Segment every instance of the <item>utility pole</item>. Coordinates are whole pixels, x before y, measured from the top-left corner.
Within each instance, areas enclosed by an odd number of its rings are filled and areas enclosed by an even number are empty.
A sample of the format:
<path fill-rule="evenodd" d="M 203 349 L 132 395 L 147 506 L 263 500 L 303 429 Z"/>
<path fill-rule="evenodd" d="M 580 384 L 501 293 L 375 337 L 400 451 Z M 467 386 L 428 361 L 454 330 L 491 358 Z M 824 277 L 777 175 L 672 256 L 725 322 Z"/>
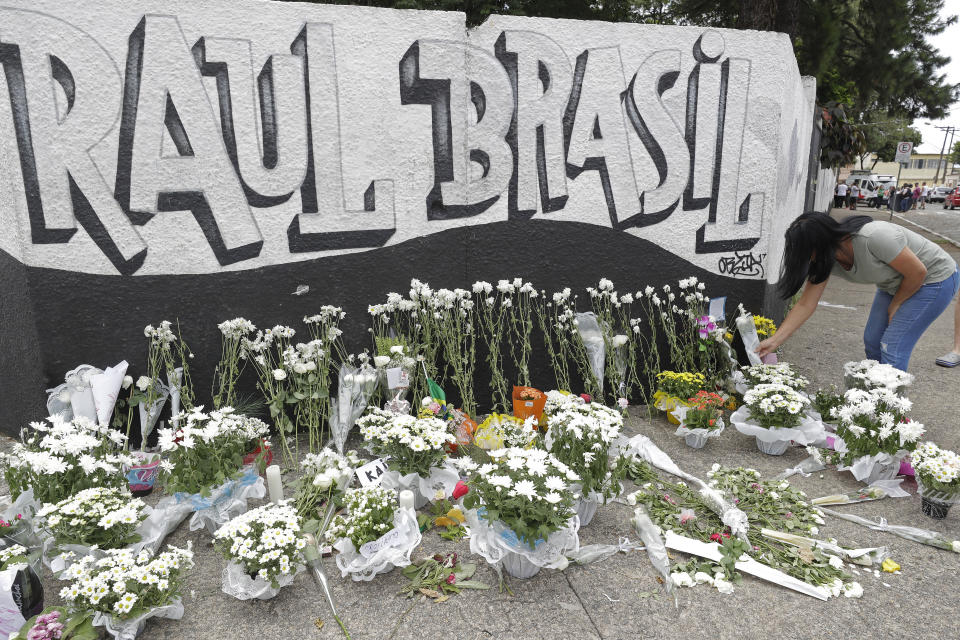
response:
<path fill-rule="evenodd" d="M 944 140 L 942 146 L 933 180 L 934 186 L 936 185 L 939 176 L 940 168 L 943 163 L 944 150 L 946 149 L 948 136 L 950 139 L 950 143 L 952 146 L 953 136 L 957 129 L 956 127 L 950 126 L 938 126 L 927 123 L 939 130 L 944 131 Z M 946 167 L 944 167 L 944 174 L 943 179 L 946 180 Z"/>

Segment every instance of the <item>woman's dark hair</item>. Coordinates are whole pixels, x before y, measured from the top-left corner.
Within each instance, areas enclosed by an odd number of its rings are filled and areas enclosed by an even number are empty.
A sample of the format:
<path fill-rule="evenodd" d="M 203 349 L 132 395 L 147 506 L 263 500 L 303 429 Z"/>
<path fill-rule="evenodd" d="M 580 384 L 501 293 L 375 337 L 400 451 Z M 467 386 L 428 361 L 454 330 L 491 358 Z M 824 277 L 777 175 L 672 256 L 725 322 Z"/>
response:
<path fill-rule="evenodd" d="M 806 280 L 817 285 L 828 278 L 835 262 L 835 254 L 840 244 L 845 237 L 860 230 L 866 224 L 874 220 L 866 215 L 850 216 L 838 221 L 825 213 L 811 211 L 801 215 L 793 221 L 785 233 L 784 256 L 778 290 L 783 299 L 788 299 L 801 289 Z"/>

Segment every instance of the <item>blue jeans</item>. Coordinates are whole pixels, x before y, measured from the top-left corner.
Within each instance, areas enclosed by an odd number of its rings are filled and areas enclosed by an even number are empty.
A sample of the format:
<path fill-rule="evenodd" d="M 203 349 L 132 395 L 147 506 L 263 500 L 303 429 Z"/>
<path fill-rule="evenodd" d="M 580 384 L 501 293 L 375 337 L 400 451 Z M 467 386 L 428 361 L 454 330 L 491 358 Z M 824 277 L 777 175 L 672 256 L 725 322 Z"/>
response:
<path fill-rule="evenodd" d="M 951 276 L 941 282 L 925 284 L 902 304 L 894 316 L 893 321 L 888 324 L 888 308 L 894 296 L 881 290 L 877 290 L 864 332 L 864 344 L 867 358 L 889 364 L 906 372 L 912 351 L 921 335 L 950 304 L 960 285 L 960 274 L 956 270 Z"/>

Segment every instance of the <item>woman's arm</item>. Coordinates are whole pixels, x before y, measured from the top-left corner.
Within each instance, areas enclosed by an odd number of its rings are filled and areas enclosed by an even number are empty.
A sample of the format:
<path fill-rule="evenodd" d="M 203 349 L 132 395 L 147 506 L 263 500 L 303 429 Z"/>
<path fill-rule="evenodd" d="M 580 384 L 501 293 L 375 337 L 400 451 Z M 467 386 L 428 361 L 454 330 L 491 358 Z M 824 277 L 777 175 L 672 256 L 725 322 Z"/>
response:
<path fill-rule="evenodd" d="M 910 249 L 905 247 L 888 265 L 904 276 L 901 283 L 888 308 L 888 322 L 891 322 L 897 311 L 903 303 L 922 287 L 927 274 L 927 269 L 917 256 Z"/>
<path fill-rule="evenodd" d="M 814 284 L 808 281 L 805 285 L 800 298 L 788 314 L 781 325 L 773 336 L 761 342 L 756 352 L 762 357 L 774 351 L 790 337 L 815 311 L 829 278 L 818 284 Z"/>

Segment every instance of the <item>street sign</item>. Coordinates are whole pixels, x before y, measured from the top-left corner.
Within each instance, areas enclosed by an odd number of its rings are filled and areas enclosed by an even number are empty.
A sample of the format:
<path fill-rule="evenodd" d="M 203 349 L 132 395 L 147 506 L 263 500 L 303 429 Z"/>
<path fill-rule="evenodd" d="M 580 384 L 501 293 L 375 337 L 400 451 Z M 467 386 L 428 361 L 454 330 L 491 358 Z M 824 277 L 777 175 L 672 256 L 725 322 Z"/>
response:
<path fill-rule="evenodd" d="M 895 159 L 896 162 L 901 163 L 909 162 L 911 157 L 913 143 L 905 141 L 898 143 Z"/>

